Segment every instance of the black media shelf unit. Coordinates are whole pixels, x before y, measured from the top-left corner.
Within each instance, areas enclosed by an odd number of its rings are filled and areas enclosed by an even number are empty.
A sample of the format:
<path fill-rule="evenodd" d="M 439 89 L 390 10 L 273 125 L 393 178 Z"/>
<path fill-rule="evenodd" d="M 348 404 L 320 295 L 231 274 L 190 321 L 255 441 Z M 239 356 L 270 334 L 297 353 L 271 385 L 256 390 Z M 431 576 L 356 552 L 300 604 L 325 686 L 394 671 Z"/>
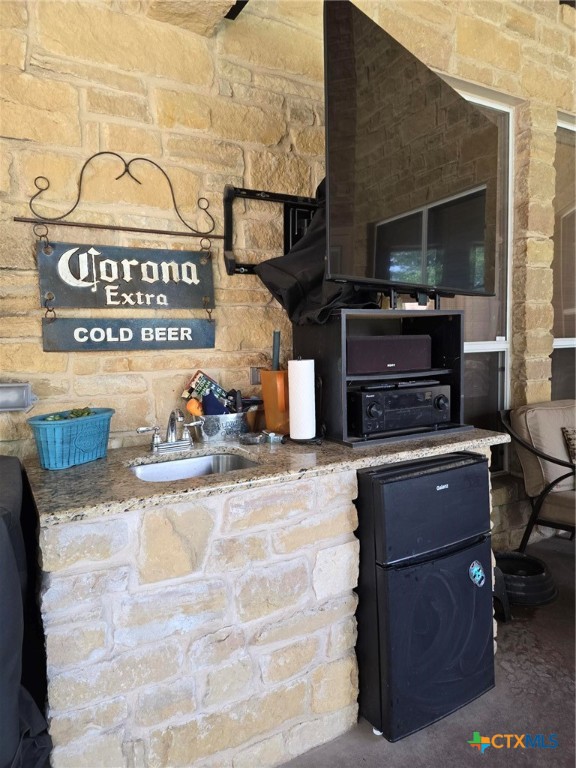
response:
<path fill-rule="evenodd" d="M 435 310 L 400 310 L 343 309 L 335 311 L 324 325 L 293 325 L 293 358 L 314 359 L 317 391 L 317 434 L 353 447 L 373 446 L 382 443 L 429 435 L 441 435 L 473 428 L 463 423 L 463 311 Z M 348 404 L 348 393 L 352 390 L 392 384 L 402 387 L 412 384 L 416 387 L 419 380 L 426 383 L 433 379 L 441 385 L 450 386 L 450 419 L 440 425 L 380 432 L 361 437 L 349 433 Z M 411 335 L 428 335 L 431 339 L 431 366 L 426 370 L 361 374 L 348 374 L 347 341 L 351 336 L 406 336 L 407 344 Z"/>

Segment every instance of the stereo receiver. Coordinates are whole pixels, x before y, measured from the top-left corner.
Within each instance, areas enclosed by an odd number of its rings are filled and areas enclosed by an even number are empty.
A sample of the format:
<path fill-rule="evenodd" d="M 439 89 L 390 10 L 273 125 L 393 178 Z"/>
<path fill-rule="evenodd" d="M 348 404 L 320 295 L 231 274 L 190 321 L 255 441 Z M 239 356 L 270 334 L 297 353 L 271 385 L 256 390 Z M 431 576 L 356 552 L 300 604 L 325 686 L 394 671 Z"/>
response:
<path fill-rule="evenodd" d="M 376 433 L 430 427 L 451 421 L 450 385 L 441 385 L 435 381 L 418 383 L 413 386 L 405 383 L 395 384 L 383 384 L 373 388 L 367 387 L 348 392 L 348 434 L 358 437 L 365 437 Z"/>

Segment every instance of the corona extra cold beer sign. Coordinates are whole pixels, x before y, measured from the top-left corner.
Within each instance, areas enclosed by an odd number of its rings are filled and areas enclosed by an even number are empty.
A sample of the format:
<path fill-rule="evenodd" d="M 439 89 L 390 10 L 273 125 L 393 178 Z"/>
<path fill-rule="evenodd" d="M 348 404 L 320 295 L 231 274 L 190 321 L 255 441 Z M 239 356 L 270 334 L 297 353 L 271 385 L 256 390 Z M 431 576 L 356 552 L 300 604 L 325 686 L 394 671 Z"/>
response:
<path fill-rule="evenodd" d="M 55 307 L 68 307 L 124 309 L 145 309 L 214 308 L 214 295 L 211 262 L 207 252 L 180 251 L 102 246 L 87 246 L 65 243 L 50 244 L 51 252 L 39 243 L 37 252 L 42 304 L 49 293 L 54 296 L 53 303 Z"/>
<path fill-rule="evenodd" d="M 41 304 L 48 309 L 42 323 L 44 351 L 108 351 L 198 348 L 215 347 L 215 323 L 209 318 L 167 319 L 166 312 L 170 310 L 202 308 L 210 311 L 215 306 L 211 260 L 205 251 L 196 252 L 55 243 L 48 248 L 40 242 L 37 251 Z M 72 318 L 59 315 L 59 309 L 69 307 L 120 310 L 125 318 Z M 163 310 L 145 319 L 129 317 L 124 310 Z"/>

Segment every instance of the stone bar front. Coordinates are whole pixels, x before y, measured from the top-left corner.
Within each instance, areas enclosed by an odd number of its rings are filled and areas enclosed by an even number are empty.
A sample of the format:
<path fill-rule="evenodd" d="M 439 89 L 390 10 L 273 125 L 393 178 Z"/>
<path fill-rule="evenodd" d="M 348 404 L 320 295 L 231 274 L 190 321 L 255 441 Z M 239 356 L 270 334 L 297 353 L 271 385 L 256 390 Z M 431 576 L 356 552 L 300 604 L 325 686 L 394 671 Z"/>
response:
<path fill-rule="evenodd" d="M 135 450 L 113 450 L 107 459 L 58 472 L 27 467 L 41 515 L 40 544 L 44 576 L 41 606 L 47 645 L 49 728 L 54 743 L 53 768 L 162 768 L 223 766 L 250 768 L 278 765 L 350 729 L 357 720 L 356 606 L 359 545 L 354 533 L 356 526 L 356 468 L 464 449 L 486 454 L 490 443 L 506 441 L 506 436 L 475 431 L 452 442 L 428 440 L 428 449 L 417 450 L 417 443 L 364 452 L 329 445 L 312 450 L 296 446 L 257 446 L 250 452 L 260 463 L 258 470 L 234 472 L 234 483 L 224 476 L 165 484 L 137 481 L 127 466 Z M 69 505 L 58 504 L 58 486 Z"/>

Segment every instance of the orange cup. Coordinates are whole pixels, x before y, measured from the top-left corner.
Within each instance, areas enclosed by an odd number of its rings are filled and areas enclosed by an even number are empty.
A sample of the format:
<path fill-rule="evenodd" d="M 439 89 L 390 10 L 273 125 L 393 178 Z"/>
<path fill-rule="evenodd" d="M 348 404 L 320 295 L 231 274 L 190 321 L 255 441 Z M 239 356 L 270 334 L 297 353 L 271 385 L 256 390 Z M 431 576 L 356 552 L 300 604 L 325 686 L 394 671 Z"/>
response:
<path fill-rule="evenodd" d="M 288 385 L 288 372 L 284 370 L 273 371 L 261 370 L 261 375 L 262 393 L 264 404 L 265 421 L 267 430 L 280 434 L 289 434 L 289 408 Z"/>

